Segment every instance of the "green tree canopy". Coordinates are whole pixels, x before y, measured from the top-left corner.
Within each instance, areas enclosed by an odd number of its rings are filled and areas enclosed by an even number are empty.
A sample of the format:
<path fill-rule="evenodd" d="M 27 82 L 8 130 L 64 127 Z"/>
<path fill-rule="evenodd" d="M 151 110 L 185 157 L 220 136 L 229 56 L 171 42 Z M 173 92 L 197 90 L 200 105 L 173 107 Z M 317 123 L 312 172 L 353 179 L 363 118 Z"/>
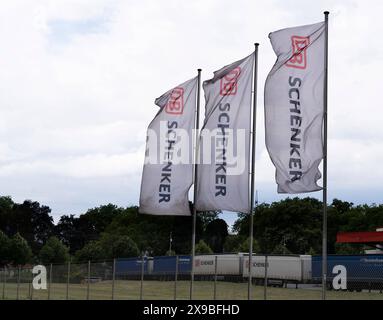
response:
<path fill-rule="evenodd" d="M 249 237 L 243 241 L 240 245 L 237 250 L 239 252 L 249 252 L 250 250 L 250 237 Z M 253 253 L 261 254 L 262 253 L 259 245 L 257 240 L 255 239 L 253 239 Z"/>
<path fill-rule="evenodd" d="M 201 240 L 196 244 L 195 249 L 195 253 L 198 254 L 212 254 L 213 252 L 211 248 L 207 245 L 205 241 Z"/>
<path fill-rule="evenodd" d="M 224 245 L 224 252 L 229 253 L 235 253 L 240 251 L 239 248 L 242 242 L 245 241 L 246 237 L 242 235 L 236 234 L 230 234 L 226 237 Z"/>
<path fill-rule="evenodd" d="M 105 258 L 110 259 L 119 258 L 123 258 L 136 257 L 140 255 L 140 252 L 135 242 L 126 235 L 122 235 L 110 234 L 104 233 L 99 241 L 102 248 L 105 253 Z"/>
<path fill-rule="evenodd" d="M 224 244 L 227 236 L 228 236 L 228 227 L 226 222 L 222 219 L 220 219 L 216 218 L 216 219 L 209 222 L 206 227 L 204 234 L 204 238 L 212 250 L 216 253 L 222 253 L 223 251 Z"/>
<path fill-rule="evenodd" d="M 29 262 L 32 257 L 32 251 L 26 240 L 18 233 L 16 233 L 11 239 L 9 249 L 10 247 L 10 259 L 14 265 L 23 265 Z"/>
<path fill-rule="evenodd" d="M 105 232 L 107 228 L 117 216 L 121 215 L 124 209 L 112 204 L 110 204 L 90 209 L 84 214 L 77 217 L 73 215 L 63 215 L 55 228 L 55 233 L 62 242 L 69 247 L 71 253 L 73 253 L 84 247 L 84 245 L 92 241 L 98 240 L 103 232 Z"/>
<path fill-rule="evenodd" d="M 15 203 L 8 195 L 0 198 L 0 230 L 4 233 L 0 237 L 0 263 L 19 263 L 24 260 L 17 256 L 23 246 L 27 257 L 28 251 L 19 239 L 13 240 L 21 236 L 32 250 L 35 259 L 50 237 L 55 236 L 74 254 L 82 261 L 111 259 L 116 256 L 129 256 L 135 254 L 137 246 L 139 252 L 146 252 L 150 255 L 164 255 L 169 249 L 170 234 L 172 234 L 172 250 L 177 254 L 188 254 L 191 250 L 192 217 L 168 216 L 156 216 L 139 214 L 137 206 L 122 208 L 112 204 L 105 205 L 90 209 L 80 216 L 63 215 L 56 226 L 53 225 L 53 219 L 50 214 L 50 208 L 29 199 L 21 203 Z M 297 254 L 320 254 L 322 250 L 322 221 L 323 211 L 322 202 L 316 198 L 288 198 L 268 204 L 259 204 L 254 211 L 254 251 L 263 253 L 282 252 L 291 252 Z M 328 206 L 328 254 L 365 252 L 363 246 L 336 244 L 337 233 L 341 231 L 373 231 L 378 227 L 383 226 L 383 205 L 365 204 L 355 205 L 351 202 L 335 199 Z M 233 228 L 236 234 L 228 235 L 226 222 L 218 218 L 219 211 L 197 212 L 196 243 L 202 240 L 215 252 L 248 252 L 249 214 L 239 214 Z M 41 256 L 50 256 L 49 261 L 53 261 L 53 250 L 44 249 Z M 14 251 L 12 246 L 20 248 Z M 256 243 L 260 246 L 258 251 Z"/>
<path fill-rule="evenodd" d="M 0 265 L 2 265 L 7 264 L 10 260 L 10 244 L 11 242 L 9 238 L 0 230 Z"/>
<path fill-rule="evenodd" d="M 100 244 L 99 241 L 91 241 L 81 249 L 75 252 L 75 260 L 76 262 L 97 261 L 101 261 L 105 259 L 106 254 L 104 250 Z"/>
<path fill-rule="evenodd" d="M 39 255 L 40 261 L 44 264 L 56 263 L 57 264 L 62 263 L 66 263 L 69 259 L 69 251 L 67 247 L 56 237 L 51 237 L 42 248 L 40 251 Z"/>

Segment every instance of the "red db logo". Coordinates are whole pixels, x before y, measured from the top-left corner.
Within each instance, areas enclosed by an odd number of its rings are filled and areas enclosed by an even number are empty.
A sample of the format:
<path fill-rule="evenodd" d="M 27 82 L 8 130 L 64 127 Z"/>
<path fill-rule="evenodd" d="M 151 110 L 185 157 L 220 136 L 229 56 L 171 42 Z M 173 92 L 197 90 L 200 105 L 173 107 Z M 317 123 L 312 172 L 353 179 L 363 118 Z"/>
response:
<path fill-rule="evenodd" d="M 165 107 L 165 112 L 169 114 L 181 114 L 183 113 L 184 105 L 183 94 L 184 96 L 184 89 L 181 87 L 177 87 L 172 90 L 169 99 Z"/>
<path fill-rule="evenodd" d="M 292 43 L 292 48 L 293 56 L 286 62 L 286 66 L 295 68 L 304 69 L 306 68 L 307 64 L 307 56 L 306 54 L 307 48 L 310 43 L 310 41 L 309 37 L 293 36 L 291 37 Z"/>
<path fill-rule="evenodd" d="M 195 267 L 200 267 L 201 263 L 200 259 L 196 259 L 195 262 Z"/>
<path fill-rule="evenodd" d="M 220 95 L 225 96 L 230 95 L 234 95 L 237 93 L 237 89 L 238 79 L 240 75 L 241 71 L 241 67 L 236 67 L 238 68 L 233 69 L 220 80 Z"/>

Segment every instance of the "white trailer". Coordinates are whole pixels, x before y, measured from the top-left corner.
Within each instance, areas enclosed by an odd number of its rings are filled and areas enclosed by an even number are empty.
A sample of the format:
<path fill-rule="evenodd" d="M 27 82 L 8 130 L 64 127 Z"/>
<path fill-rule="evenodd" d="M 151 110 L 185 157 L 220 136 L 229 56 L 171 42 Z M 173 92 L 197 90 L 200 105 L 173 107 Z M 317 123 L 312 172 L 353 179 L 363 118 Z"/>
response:
<path fill-rule="evenodd" d="M 283 283 L 291 282 L 298 283 L 304 283 L 310 281 L 311 277 L 311 255 L 305 255 L 288 256 L 280 255 L 267 255 L 267 263 L 264 263 L 266 259 L 264 255 L 254 255 L 252 258 L 253 269 L 252 267 L 252 276 L 257 279 L 264 279 L 266 274 L 266 267 L 267 269 L 267 277 L 270 281 L 275 280 L 279 280 Z M 249 256 L 243 256 L 243 277 L 248 278 L 249 274 Z"/>
<path fill-rule="evenodd" d="M 237 254 L 225 254 L 223 255 L 201 255 L 195 256 L 194 265 L 195 269 L 194 270 L 196 275 L 214 275 L 216 267 L 216 260 L 217 262 L 217 275 L 234 275 L 238 276 L 241 275 L 241 257 Z"/>

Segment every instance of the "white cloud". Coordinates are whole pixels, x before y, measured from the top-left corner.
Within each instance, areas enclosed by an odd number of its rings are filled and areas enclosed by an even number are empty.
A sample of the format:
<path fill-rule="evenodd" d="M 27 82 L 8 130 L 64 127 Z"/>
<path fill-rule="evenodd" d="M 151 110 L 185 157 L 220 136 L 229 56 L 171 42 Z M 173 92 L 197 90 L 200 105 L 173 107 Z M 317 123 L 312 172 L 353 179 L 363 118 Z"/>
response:
<path fill-rule="evenodd" d="M 0 176 L 4 176 L 8 177 L 14 175 L 44 175 L 49 174 L 57 176 L 63 176 L 71 178 L 106 177 L 110 177 L 122 175 L 139 174 L 142 168 L 144 148 L 141 148 L 135 152 L 122 154 L 94 154 L 72 157 L 51 157 L 46 159 L 36 160 L 29 162 L 25 161 L 15 161 L 9 164 L 4 164 L 0 170 Z"/>

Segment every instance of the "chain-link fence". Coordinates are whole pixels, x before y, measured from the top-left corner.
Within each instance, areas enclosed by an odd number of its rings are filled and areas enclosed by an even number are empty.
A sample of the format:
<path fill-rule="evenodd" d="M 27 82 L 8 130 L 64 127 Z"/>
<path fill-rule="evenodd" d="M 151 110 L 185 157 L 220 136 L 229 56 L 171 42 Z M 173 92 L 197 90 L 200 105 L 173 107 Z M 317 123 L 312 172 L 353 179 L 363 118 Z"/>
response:
<path fill-rule="evenodd" d="M 245 254 L 224 254 L 220 255 L 199 255 L 195 257 L 193 289 L 191 291 L 191 256 L 141 257 L 100 262 L 72 263 L 57 265 L 19 267 L 13 268 L 5 267 L 0 270 L 0 295 L 1 299 L 61 300 L 65 299 L 76 300 L 166 299 L 173 300 L 199 299 L 204 300 L 222 300 L 247 299 L 262 300 L 289 299 L 302 300 L 323 298 L 322 281 L 322 256 L 298 255 L 253 255 L 252 260 L 252 280 L 249 286 L 249 257 Z M 327 284 L 324 296 L 328 299 L 383 299 L 383 255 L 335 256 L 328 256 Z"/>

